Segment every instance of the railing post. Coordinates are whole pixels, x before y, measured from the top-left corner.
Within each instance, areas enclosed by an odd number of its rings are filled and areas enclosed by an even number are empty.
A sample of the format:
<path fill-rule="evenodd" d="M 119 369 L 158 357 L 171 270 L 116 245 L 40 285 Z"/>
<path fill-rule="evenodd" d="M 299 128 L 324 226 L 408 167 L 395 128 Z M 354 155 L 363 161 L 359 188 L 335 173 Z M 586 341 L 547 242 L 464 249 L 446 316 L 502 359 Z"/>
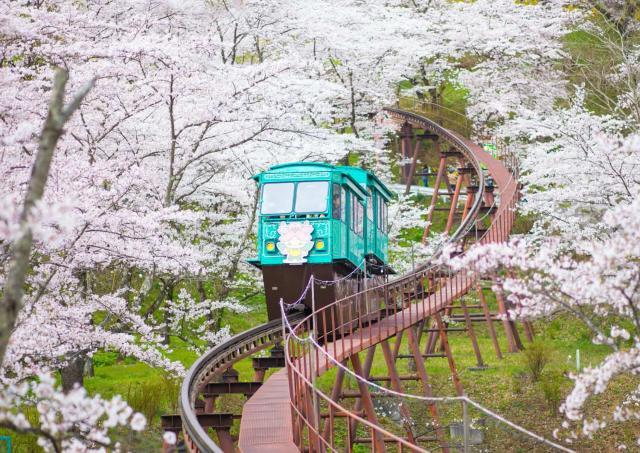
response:
<path fill-rule="evenodd" d="M 463 410 L 463 449 L 464 453 L 470 453 L 469 444 L 469 427 L 468 404 L 465 398 L 462 400 Z M 467 395 L 462 395 L 465 396 Z"/>
<path fill-rule="evenodd" d="M 314 434 L 312 437 L 310 431 L 310 441 L 315 438 L 317 442 L 318 451 L 322 451 L 321 435 L 320 430 L 320 408 L 316 389 L 317 387 L 317 358 L 315 342 L 316 338 L 316 329 L 317 325 L 316 320 L 315 289 L 315 281 L 313 273 L 310 278 L 311 282 L 312 310 L 312 323 L 310 331 L 311 342 L 309 354 L 311 379 L 312 385 L 312 409 L 313 413 L 311 417 L 313 424 Z"/>

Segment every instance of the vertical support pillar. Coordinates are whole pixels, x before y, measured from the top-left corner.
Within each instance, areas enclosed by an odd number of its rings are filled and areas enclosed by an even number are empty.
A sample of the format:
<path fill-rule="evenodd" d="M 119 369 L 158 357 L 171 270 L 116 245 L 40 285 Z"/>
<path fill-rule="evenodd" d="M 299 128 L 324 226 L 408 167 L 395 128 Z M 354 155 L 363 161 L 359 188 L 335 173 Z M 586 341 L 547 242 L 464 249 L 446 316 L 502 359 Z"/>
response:
<path fill-rule="evenodd" d="M 400 348 L 402 344 L 403 332 L 405 331 L 400 331 L 396 336 L 395 344 L 394 345 L 393 354 L 394 360 L 396 360 L 400 350 Z"/>
<path fill-rule="evenodd" d="M 445 229 L 445 233 L 448 235 L 453 225 L 455 212 L 457 208 L 457 205 L 462 185 L 464 174 L 460 173 L 457 178 L 455 189 L 451 199 L 451 203 L 450 210 Z"/>
<path fill-rule="evenodd" d="M 394 358 L 388 342 L 386 339 L 381 342 L 381 349 L 382 349 L 390 380 L 391 388 L 397 392 L 403 392 L 398 372 L 397 371 Z M 415 439 L 411 425 L 409 421 L 410 419 L 410 415 L 402 400 L 400 403 L 400 411 L 404 419 L 404 427 L 407 434 L 407 438 L 410 442 L 415 444 Z"/>
<path fill-rule="evenodd" d="M 513 329 L 513 326 L 511 322 L 508 318 L 508 314 L 506 304 L 501 292 L 500 290 L 495 293 L 498 306 L 499 312 L 502 317 L 502 320 L 508 345 L 508 351 L 512 353 L 518 352 L 519 350 Z"/>
<path fill-rule="evenodd" d="M 481 368 L 485 367 L 475 333 L 473 328 L 473 324 L 470 317 L 468 309 L 464 300 L 464 296 L 461 296 L 459 300 L 465 319 L 466 328 L 472 344 L 475 356 L 476 356 L 477 367 Z"/>
<path fill-rule="evenodd" d="M 493 188 L 485 187 L 484 194 L 484 202 L 486 206 L 493 206 L 494 202 L 494 199 Z"/>
<path fill-rule="evenodd" d="M 330 396 L 332 400 L 337 402 L 340 397 L 344 380 L 344 376 L 345 372 L 343 368 L 338 367 L 338 369 L 335 382 Z M 333 417 L 330 415 L 328 419 L 325 422 L 322 436 L 326 442 L 332 445 L 332 432 L 334 428 L 333 423 Z M 329 405 L 329 411 L 332 415 L 333 406 Z M 347 365 L 346 361 L 341 362 L 343 366 Z"/>
<path fill-rule="evenodd" d="M 401 167 L 402 183 L 406 183 L 409 175 L 409 167 L 406 161 L 409 157 L 410 153 L 413 135 L 413 129 L 411 125 L 406 121 L 401 128 L 401 151 L 402 165 Z"/>
<path fill-rule="evenodd" d="M 263 382 L 267 370 L 263 368 L 254 368 L 254 381 L 257 382 Z"/>
<path fill-rule="evenodd" d="M 523 320 L 523 325 L 526 338 L 527 338 L 528 342 L 533 342 L 534 338 L 534 331 L 532 323 L 529 321 L 525 320 L 524 322 Z"/>
<path fill-rule="evenodd" d="M 215 430 L 221 447 L 224 453 L 233 453 L 236 451 L 234 445 L 233 439 L 231 435 L 230 430 L 225 428 L 219 428 Z"/>
<path fill-rule="evenodd" d="M 425 349 L 425 354 L 433 354 L 436 349 L 438 338 L 438 333 L 436 332 L 437 324 L 435 320 L 431 321 L 429 336 L 428 334 Z"/>
<path fill-rule="evenodd" d="M 502 355 L 499 343 L 497 337 L 496 333 L 491 316 L 482 287 L 478 283 L 477 288 L 480 304 L 482 307 L 489 334 L 492 340 L 493 345 L 498 359 L 502 360 Z"/>
<path fill-rule="evenodd" d="M 445 327 L 439 312 L 436 312 L 434 316 L 436 320 L 440 334 L 441 343 L 448 361 L 449 366 L 452 376 L 453 382 L 457 392 L 458 396 L 462 396 L 464 392 L 460 379 L 458 375 L 457 371 L 450 347 L 445 329 Z"/>
<path fill-rule="evenodd" d="M 474 202 L 476 190 L 476 186 L 467 186 L 466 196 L 466 200 L 463 211 L 462 218 L 462 219 L 466 218 L 467 215 Z"/>
<path fill-rule="evenodd" d="M 357 381 L 363 407 L 368 420 L 374 425 L 378 425 L 378 423 L 372 399 L 368 389 L 367 384 L 358 379 Z M 385 453 L 385 448 L 384 441 L 381 435 L 376 431 L 372 429 L 371 431 L 372 441 L 372 446 L 374 447 L 374 451 Z M 350 357 L 353 366 L 354 372 L 361 377 L 365 378 L 358 354 L 356 353 Z"/>
<path fill-rule="evenodd" d="M 427 397 L 432 397 L 433 395 L 432 389 L 428 377 L 424 360 L 420 352 L 420 347 L 416 340 L 414 332 L 410 329 L 407 329 L 407 335 L 410 351 L 414 358 L 416 365 L 416 369 L 422 385 L 423 395 Z M 434 422 L 435 432 L 444 453 L 449 453 L 449 447 L 445 439 L 437 407 L 435 403 L 431 403 L 428 407 Z"/>
<path fill-rule="evenodd" d="M 428 318 L 424 318 L 426 319 L 423 319 L 417 324 L 416 328 L 417 340 L 418 344 L 420 344 L 422 337 L 424 333 L 424 329 L 426 324 L 426 320 Z"/>
<path fill-rule="evenodd" d="M 376 344 L 367 350 L 367 354 L 362 372 L 362 374 L 357 373 L 365 379 L 369 378 L 372 366 L 376 348 Z M 363 407 L 363 402 L 361 398 L 357 398 L 354 405 L 354 411 L 357 412 L 361 411 Z M 352 419 L 349 422 L 351 432 L 354 433 L 354 439 L 358 424 L 357 421 Z"/>
<path fill-rule="evenodd" d="M 204 397 L 205 403 L 204 412 L 207 413 L 214 413 L 215 411 L 215 404 L 217 397 L 212 395 L 211 395 Z"/>
<path fill-rule="evenodd" d="M 417 163 L 418 154 L 421 149 L 421 145 L 422 139 L 419 137 L 417 137 L 414 149 L 411 165 L 409 171 L 404 194 L 406 197 L 410 192 L 410 188 L 414 179 Z"/>
<path fill-rule="evenodd" d="M 440 161 L 434 187 L 434 192 L 432 197 L 429 211 L 427 219 L 427 223 L 424 230 L 422 238 L 422 245 L 426 244 L 430 229 L 433 216 L 436 206 L 438 198 L 440 187 L 445 170 L 446 160 L 446 156 L 441 154 Z M 439 147 L 439 141 L 436 140 L 436 147 L 440 148 Z"/>

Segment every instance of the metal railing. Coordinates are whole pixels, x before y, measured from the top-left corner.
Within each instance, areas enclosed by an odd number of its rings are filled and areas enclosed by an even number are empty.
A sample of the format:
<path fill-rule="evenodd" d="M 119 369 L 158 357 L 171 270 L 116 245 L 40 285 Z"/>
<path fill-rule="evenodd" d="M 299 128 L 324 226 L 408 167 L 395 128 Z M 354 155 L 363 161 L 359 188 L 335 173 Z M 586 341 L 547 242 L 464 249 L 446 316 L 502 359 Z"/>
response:
<path fill-rule="evenodd" d="M 347 359 L 414 326 L 431 315 L 438 313 L 478 284 L 478 274 L 475 269 L 468 267 L 456 272 L 439 264 L 438 256 L 415 271 L 389 283 L 354 294 L 320 308 L 295 325 L 288 324 L 289 331 L 285 343 L 286 362 L 289 380 L 294 433 L 294 439 L 301 450 L 320 451 L 338 451 L 334 432 L 337 418 L 346 420 L 346 447 L 349 452 L 355 436 L 350 427 L 360 424 L 368 429 L 373 452 L 385 448 L 379 445 L 392 444 L 400 451 L 408 450 L 422 452 L 426 450 L 349 409 L 337 401 L 336 395 L 328 395 L 316 385 L 316 380 L 333 366 L 356 377 L 359 386 L 373 386 L 382 392 L 394 393 L 403 398 L 420 400 L 430 405 L 437 401 L 462 401 L 464 414 L 470 405 L 510 428 L 554 448 L 566 451 L 571 450 L 541 437 L 503 418 L 464 396 L 449 398 L 422 397 L 395 392 L 371 382 L 343 365 Z M 479 147 L 456 133 L 446 130 L 433 121 L 410 112 L 393 109 L 386 110 L 398 119 L 436 133 L 462 152 L 476 170 L 483 186 L 481 163 L 486 167 L 498 185 L 500 202 L 489 228 L 476 243 L 483 244 L 507 242 L 515 220 L 515 212 L 518 195 L 517 177 L 519 172 L 516 157 L 505 153 L 499 161 L 492 158 Z M 479 195 L 469 213 L 450 240 L 449 244 L 459 241 L 475 223 L 483 198 Z M 320 414 L 320 401 L 324 404 L 328 413 Z M 464 437 L 468 441 L 468 431 Z"/>
<path fill-rule="evenodd" d="M 216 377 L 220 375 L 234 363 L 282 340 L 282 327 L 281 320 L 274 320 L 243 332 L 212 349 L 197 359 L 188 371 L 181 387 L 179 403 L 185 441 L 188 451 L 195 453 L 204 452 L 223 453 L 222 449 L 217 445 L 198 421 L 195 406 L 196 399 L 206 385 Z M 289 320 L 294 322 L 303 318 L 302 314 L 294 313 L 289 315 Z"/>
<path fill-rule="evenodd" d="M 222 452 L 198 421 L 194 403 L 205 385 L 236 362 L 261 350 L 282 339 L 282 328 L 280 320 L 276 320 L 239 334 L 228 341 L 212 349 L 198 359 L 188 371 L 181 388 L 180 401 L 180 409 L 186 446 L 190 452 Z M 468 215 L 446 243 L 454 242 L 466 235 L 473 227 L 472 217 L 476 216 L 480 207 L 484 185 L 484 175 L 474 154 L 469 147 L 470 142 L 457 134 L 448 130 L 437 124 L 417 115 L 395 109 L 389 109 L 390 113 L 400 118 L 404 115 L 419 127 L 424 127 L 443 136 L 457 146 L 474 167 L 480 181 L 477 198 Z M 387 286 L 387 293 L 397 297 L 401 288 L 407 288 L 421 275 L 428 275 L 424 265 L 415 272 L 395 280 L 393 284 Z M 381 287 L 370 289 L 366 294 L 360 293 L 332 304 L 336 308 L 338 303 L 345 305 L 350 304 L 355 307 L 376 291 L 381 291 Z M 393 309 L 385 303 L 384 311 L 378 310 L 376 321 L 396 315 L 401 312 L 398 305 Z M 296 323 L 295 333 L 301 334 L 311 321 L 308 317 L 304 322 Z M 340 326 L 340 333 L 346 333 L 348 327 L 353 334 L 354 324 L 350 323 Z M 289 315 L 289 321 L 302 320 L 302 315 Z M 368 424 L 365 419 L 361 423 Z M 355 413 L 354 418 L 360 419 Z M 331 333 L 326 331 L 325 336 Z"/>

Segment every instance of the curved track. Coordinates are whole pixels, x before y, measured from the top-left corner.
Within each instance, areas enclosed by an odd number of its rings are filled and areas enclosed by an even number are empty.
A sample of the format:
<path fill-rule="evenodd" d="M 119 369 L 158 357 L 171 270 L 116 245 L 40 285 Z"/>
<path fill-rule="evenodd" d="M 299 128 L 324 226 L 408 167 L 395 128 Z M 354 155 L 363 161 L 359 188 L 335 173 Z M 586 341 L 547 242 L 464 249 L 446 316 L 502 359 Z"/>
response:
<path fill-rule="evenodd" d="M 406 330 L 440 311 L 458 297 L 469 291 L 476 283 L 473 273 L 465 270 L 455 274 L 428 263 L 387 284 L 353 295 L 329 305 L 305 318 L 299 315 L 287 318 L 294 336 L 302 337 L 316 325 L 315 336 L 323 344 L 291 341 L 291 334 L 285 346 L 288 377 L 288 386 L 282 383 L 283 372 L 277 373 L 264 383 L 264 387 L 249 400 L 258 404 L 262 398 L 271 398 L 271 404 L 285 401 L 291 405 L 291 417 L 275 421 L 291 434 L 281 445 L 312 450 L 333 450 L 331 434 L 326 421 L 322 430 L 310 407 L 323 399 L 330 408 L 330 416 L 337 414 L 370 427 L 373 439 L 381 435 L 410 450 L 422 451 L 417 445 L 393 435 L 362 415 L 348 410 L 313 386 L 315 378 L 331 367 L 364 350 Z M 502 242 L 506 240 L 513 224 L 515 204 L 517 199 L 517 173 L 507 168 L 512 162 L 495 160 L 474 143 L 422 116 L 396 109 L 385 109 L 393 119 L 435 135 L 449 144 L 473 170 L 477 188 L 456 231 L 445 244 L 459 244 L 458 253 L 463 252 L 465 240 L 475 232 L 476 243 Z M 283 324 L 278 319 L 242 333 L 200 357 L 189 371 L 181 389 L 180 403 L 182 430 L 189 452 L 222 452 L 222 448 L 215 443 L 198 421 L 196 401 L 206 385 L 238 361 L 282 340 Z M 254 444 L 264 452 L 267 446 L 259 437 L 268 436 L 275 447 L 274 434 L 267 423 L 262 430 L 248 429 L 268 417 L 269 407 L 265 406 L 263 411 L 255 410 L 243 415 L 240 433 L 240 446 L 243 451 L 251 451 Z M 499 192 L 499 206 L 493 213 L 492 225 L 485 231 L 478 231 L 478 219 L 482 216 L 485 185 L 481 164 L 485 166 L 497 185 Z M 346 307 L 363 302 L 375 307 L 366 319 L 345 319 Z M 335 326 L 329 331 L 322 331 L 321 327 L 327 325 Z"/>
<path fill-rule="evenodd" d="M 416 360 L 422 360 L 413 329 L 427 318 L 437 316 L 447 307 L 474 288 L 478 283 L 473 269 L 464 269 L 454 273 L 437 263 L 437 254 L 432 261 L 388 284 L 337 301 L 313 313 L 292 327 L 285 346 L 291 391 L 293 415 L 292 426 L 298 448 L 313 451 L 337 451 L 332 434 L 335 413 L 349 420 L 348 426 L 365 425 L 370 431 L 373 451 L 385 451 L 385 444 L 394 444 L 398 450 L 425 451 L 417 442 L 393 434 L 376 422 L 376 415 L 368 392 L 367 371 L 360 363 L 357 353 L 381 344 L 389 369 L 396 366 L 387 340 L 406 332 Z M 476 242 L 483 244 L 507 241 L 513 223 L 518 193 L 516 175 L 508 169 L 504 162 L 494 159 L 474 143 L 424 117 L 395 109 L 386 109 L 395 120 L 432 132 L 452 145 L 474 168 L 478 178 L 482 181 L 481 163 L 486 167 L 498 186 L 499 206 L 495 212 L 490 226 Z M 342 367 L 348 360 L 352 360 L 354 376 L 362 378 L 358 381 L 362 403 L 361 412 L 348 408 L 336 400 L 339 391 L 331 395 L 325 394 L 313 382 L 331 367 Z M 375 296 L 380 290 L 385 295 L 381 300 L 377 318 L 366 324 L 359 319 L 340 330 L 344 323 L 339 322 L 336 329 L 314 333 L 320 342 L 308 341 L 303 332 L 308 332 L 315 326 L 321 326 L 324 319 L 338 319 L 344 308 Z M 483 196 L 482 189 L 485 184 L 481 183 L 473 205 L 455 233 L 448 240 L 449 245 L 458 244 L 474 225 L 480 213 Z M 426 374 L 422 377 L 425 398 L 432 397 Z M 323 425 L 319 415 L 320 401 L 329 410 Z M 454 373 L 453 378 L 459 396 L 463 395 L 461 384 Z M 455 246 L 457 253 L 464 253 L 462 247 Z M 401 394 L 398 378 L 396 393 Z M 352 436 L 352 430 L 347 429 L 347 438 Z M 336 341 L 321 341 L 336 337 Z M 416 367 L 424 369 L 424 365 L 418 363 Z M 432 415 L 437 418 L 433 404 Z"/>
<path fill-rule="evenodd" d="M 187 448 L 192 452 L 209 452 L 222 453 L 223 451 L 212 439 L 198 420 L 198 414 L 195 406 L 196 400 L 207 384 L 219 377 L 236 362 L 254 354 L 282 340 L 282 320 L 274 320 L 236 335 L 226 342 L 214 348 L 199 358 L 189 370 L 182 384 L 179 403 L 182 423 L 182 428 Z M 302 319 L 302 315 L 297 314 L 289 316 L 290 323 Z"/>

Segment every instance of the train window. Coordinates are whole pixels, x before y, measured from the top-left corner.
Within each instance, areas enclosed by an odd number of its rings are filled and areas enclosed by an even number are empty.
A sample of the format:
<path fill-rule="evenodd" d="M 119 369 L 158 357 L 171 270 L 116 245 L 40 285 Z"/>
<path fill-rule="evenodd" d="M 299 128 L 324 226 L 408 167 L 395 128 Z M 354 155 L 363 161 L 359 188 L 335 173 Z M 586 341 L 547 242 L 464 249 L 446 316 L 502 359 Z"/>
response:
<path fill-rule="evenodd" d="M 358 235 L 362 235 L 363 231 L 364 217 L 364 208 L 363 204 L 359 201 L 357 203 L 357 217 L 356 232 Z"/>
<path fill-rule="evenodd" d="M 261 214 L 287 214 L 291 212 L 293 203 L 294 185 L 293 183 L 268 183 L 263 185 L 262 194 Z"/>
<path fill-rule="evenodd" d="M 343 188 L 340 189 L 341 203 L 341 216 L 340 218 L 344 221 L 342 222 L 346 222 L 346 211 L 347 207 L 346 198 L 347 191 Z"/>
<path fill-rule="evenodd" d="M 387 234 L 389 230 L 388 227 L 388 206 L 387 204 L 384 200 L 382 204 L 383 208 L 383 231 Z"/>
<path fill-rule="evenodd" d="M 383 200 L 381 197 L 377 197 L 377 225 L 379 230 L 384 232 L 383 219 L 383 210 L 382 208 Z"/>
<path fill-rule="evenodd" d="M 327 202 L 329 183 L 326 181 L 316 181 L 312 182 L 302 182 L 298 183 L 297 187 L 295 209 L 295 213 L 301 213 L 324 212 L 327 210 Z"/>
<path fill-rule="evenodd" d="M 367 216 L 369 220 L 369 221 L 373 221 L 373 211 L 374 211 L 373 207 L 374 199 L 373 194 L 370 190 L 369 193 L 369 197 L 367 201 Z"/>
<path fill-rule="evenodd" d="M 358 214 L 358 203 L 357 199 L 354 195 L 352 198 L 353 225 L 353 228 L 352 228 L 355 233 L 358 233 L 358 227 L 359 221 Z"/>
<path fill-rule="evenodd" d="M 332 184 L 332 217 L 335 219 L 341 219 L 341 188 L 339 184 Z"/>
<path fill-rule="evenodd" d="M 356 197 L 350 191 L 349 195 L 350 207 L 350 227 L 352 231 L 356 231 L 357 220 L 356 199 Z"/>

